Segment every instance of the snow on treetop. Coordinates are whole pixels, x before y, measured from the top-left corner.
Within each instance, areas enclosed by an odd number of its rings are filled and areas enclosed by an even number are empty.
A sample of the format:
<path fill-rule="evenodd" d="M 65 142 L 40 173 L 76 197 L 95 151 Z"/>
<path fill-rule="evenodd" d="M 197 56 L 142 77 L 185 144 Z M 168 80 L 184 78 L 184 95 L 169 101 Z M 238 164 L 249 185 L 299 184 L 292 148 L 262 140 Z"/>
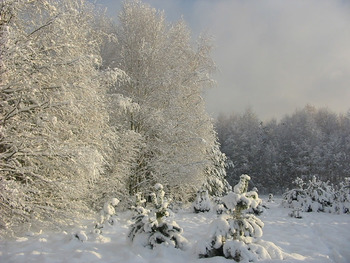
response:
<path fill-rule="evenodd" d="M 117 206 L 118 205 L 120 201 L 116 198 L 112 198 L 110 202 L 113 206 Z"/>
<path fill-rule="evenodd" d="M 159 190 L 163 190 L 163 185 L 159 183 L 158 183 L 154 185 L 154 188 L 157 192 Z"/>
<path fill-rule="evenodd" d="M 249 175 L 245 174 L 243 174 L 239 177 L 242 179 L 248 180 L 249 181 L 251 179 Z"/>
<path fill-rule="evenodd" d="M 244 202 L 248 207 L 251 203 L 251 200 L 243 195 L 242 194 L 238 194 L 233 192 L 229 192 L 227 195 L 222 198 L 222 200 L 225 204 L 228 209 L 234 210 L 239 202 Z"/>

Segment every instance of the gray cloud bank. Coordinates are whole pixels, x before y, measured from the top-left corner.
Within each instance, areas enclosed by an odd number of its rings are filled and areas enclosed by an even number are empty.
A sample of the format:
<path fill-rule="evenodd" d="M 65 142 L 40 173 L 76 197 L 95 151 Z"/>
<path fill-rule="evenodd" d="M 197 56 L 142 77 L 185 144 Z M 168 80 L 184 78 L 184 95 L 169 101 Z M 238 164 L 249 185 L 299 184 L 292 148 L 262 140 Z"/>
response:
<path fill-rule="evenodd" d="M 338 1 L 310 0 L 306 1 L 284 0 L 264 0 L 238 1 L 198 1 L 196 5 L 196 16 L 200 17 L 200 27 L 208 28 L 211 33 L 215 35 L 216 41 L 215 59 L 220 71 L 217 75 L 218 85 L 217 89 L 207 92 L 208 109 L 211 113 L 241 111 L 250 106 L 256 111 L 261 118 L 279 117 L 287 113 L 291 113 L 297 108 L 301 108 L 308 103 L 318 107 L 325 107 L 338 112 L 346 112 L 350 107 L 350 7 L 346 2 Z"/>
<path fill-rule="evenodd" d="M 167 17 L 172 20 L 180 18 L 182 14 L 195 34 L 204 30 L 213 35 L 215 48 L 213 56 L 219 70 L 215 77 L 217 81 L 217 87 L 207 92 L 206 97 L 208 111 L 214 116 L 221 112 L 227 113 L 244 111 L 247 107 L 251 107 L 262 119 L 278 118 L 308 104 L 318 107 L 327 107 L 334 112 L 346 112 L 350 107 L 350 1 L 340 0 L 160 0 L 144 0 L 156 8 L 165 10 Z"/>

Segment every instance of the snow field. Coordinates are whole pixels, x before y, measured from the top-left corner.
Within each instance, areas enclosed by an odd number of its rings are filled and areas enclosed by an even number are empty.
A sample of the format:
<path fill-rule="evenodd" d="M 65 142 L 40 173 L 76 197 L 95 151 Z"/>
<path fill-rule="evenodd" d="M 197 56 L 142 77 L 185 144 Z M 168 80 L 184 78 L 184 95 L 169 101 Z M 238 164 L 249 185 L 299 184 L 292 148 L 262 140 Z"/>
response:
<path fill-rule="evenodd" d="M 140 263 L 152 262 L 173 263 L 183 262 L 220 263 L 234 261 L 220 257 L 198 259 L 196 251 L 197 242 L 204 242 L 209 239 L 208 235 L 210 224 L 217 216 L 213 213 L 203 213 L 195 214 L 186 210 L 172 215 L 177 224 L 184 229 L 183 236 L 190 241 L 189 248 L 185 251 L 169 247 L 160 246 L 152 250 L 130 242 L 127 236 L 131 222 L 131 211 L 119 213 L 116 225 L 103 227 L 102 235 L 92 234 L 93 226 L 92 222 L 85 223 L 74 231 L 55 233 L 29 233 L 25 236 L 14 240 L 0 240 L 0 262 L 13 263 L 30 262 L 47 263 L 74 262 L 72 263 L 107 262 Z M 331 263 L 345 263 L 350 262 L 350 220 L 349 215 L 339 215 L 323 213 L 301 213 L 302 219 L 293 218 L 288 216 L 290 209 L 280 207 L 280 199 L 272 203 L 264 202 L 269 208 L 259 217 L 264 223 L 262 240 L 272 242 L 283 250 L 285 254 L 285 260 L 267 260 L 259 262 L 288 263 L 304 262 Z M 76 233 L 83 239 L 88 238 L 83 242 L 75 237 Z"/>

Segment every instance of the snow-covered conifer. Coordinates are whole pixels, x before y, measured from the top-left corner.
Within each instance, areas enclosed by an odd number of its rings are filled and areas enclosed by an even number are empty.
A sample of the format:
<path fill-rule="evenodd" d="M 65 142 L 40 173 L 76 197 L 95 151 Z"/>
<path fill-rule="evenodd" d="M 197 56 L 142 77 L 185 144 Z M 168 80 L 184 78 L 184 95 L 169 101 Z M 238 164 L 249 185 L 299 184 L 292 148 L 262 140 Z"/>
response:
<path fill-rule="evenodd" d="M 202 187 L 207 190 L 209 195 L 213 197 L 217 196 L 219 197 L 224 195 L 231 191 L 232 189 L 231 185 L 227 182 L 226 177 L 227 158 L 225 154 L 220 151 L 218 143 L 216 143 L 212 148 L 209 154 L 210 158 L 210 162 L 208 164 L 205 171 L 206 173 L 206 181 Z"/>
<path fill-rule="evenodd" d="M 171 246 L 176 248 L 185 249 L 187 245 L 187 241 L 181 234 L 183 230 L 179 227 L 175 221 L 169 219 L 168 203 L 164 199 L 164 193 L 162 184 L 157 183 L 154 187 L 155 193 L 151 194 L 153 207 L 149 210 L 145 209 L 138 210 L 138 214 L 133 217 L 134 223 L 130 226 L 129 238 L 134 242 L 150 248 L 152 249 L 161 244 L 167 246 Z"/>
<path fill-rule="evenodd" d="M 242 175 L 239 182 L 234 188 L 235 192 L 231 192 L 226 195 L 222 199 L 227 209 L 226 213 L 222 215 L 217 219 L 212 222 L 210 232 L 210 237 L 209 241 L 198 246 L 200 257 L 204 257 L 223 256 L 234 260 L 237 262 L 254 262 L 263 259 L 269 259 L 274 258 L 283 259 L 282 251 L 277 247 L 269 242 L 262 241 L 261 238 L 263 234 L 262 229 L 264 225 L 262 221 L 254 215 L 246 212 L 249 208 L 256 208 L 260 202 L 256 192 L 247 192 L 250 178 L 248 175 Z"/>
<path fill-rule="evenodd" d="M 349 214 L 350 212 L 350 177 L 346 177 L 343 182 L 340 183 L 339 188 L 336 192 L 337 208 L 337 210 L 341 213 L 345 213 Z"/>
<path fill-rule="evenodd" d="M 198 213 L 203 212 L 207 212 L 211 210 L 212 208 L 212 204 L 208 194 L 208 191 L 203 189 L 199 189 L 201 190 L 197 191 L 197 195 L 193 204 L 193 206 L 194 212 Z"/>
<path fill-rule="evenodd" d="M 272 193 L 270 193 L 268 197 L 268 202 L 274 202 L 274 197 Z"/>

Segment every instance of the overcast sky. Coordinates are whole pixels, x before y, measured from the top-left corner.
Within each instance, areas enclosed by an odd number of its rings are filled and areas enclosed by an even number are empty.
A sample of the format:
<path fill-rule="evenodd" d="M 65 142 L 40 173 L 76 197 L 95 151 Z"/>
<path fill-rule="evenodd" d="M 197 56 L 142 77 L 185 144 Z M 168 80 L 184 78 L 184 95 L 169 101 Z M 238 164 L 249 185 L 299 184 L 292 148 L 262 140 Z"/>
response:
<path fill-rule="evenodd" d="M 215 49 L 213 53 L 213 58 L 217 64 L 218 70 L 214 77 L 217 82 L 217 87 L 206 92 L 205 96 L 208 112 L 214 117 L 220 112 L 226 113 L 241 112 L 250 107 L 264 120 L 281 117 L 304 107 L 307 103 L 319 107 L 326 107 L 337 113 L 346 113 L 350 108 L 350 0 L 143 0 L 158 9 L 164 10 L 169 21 L 176 21 L 183 16 L 195 36 L 204 31 L 213 36 Z M 121 4 L 121 0 L 101 0 L 97 3 L 107 7 L 109 15 L 116 15 Z"/>

